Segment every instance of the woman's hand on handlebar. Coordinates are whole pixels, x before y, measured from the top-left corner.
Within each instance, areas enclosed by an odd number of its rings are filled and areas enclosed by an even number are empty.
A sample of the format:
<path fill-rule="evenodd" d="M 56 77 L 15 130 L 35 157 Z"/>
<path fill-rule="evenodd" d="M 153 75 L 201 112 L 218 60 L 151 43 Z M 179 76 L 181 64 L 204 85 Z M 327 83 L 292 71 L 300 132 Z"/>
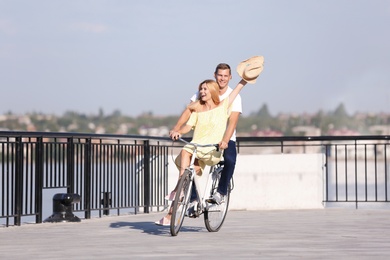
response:
<path fill-rule="evenodd" d="M 219 148 L 222 149 L 227 149 L 228 147 L 228 143 L 222 140 L 223 141 L 219 142 Z"/>
<path fill-rule="evenodd" d="M 169 133 L 171 139 L 174 141 L 178 140 L 181 136 L 181 134 L 179 132 L 171 130 Z"/>

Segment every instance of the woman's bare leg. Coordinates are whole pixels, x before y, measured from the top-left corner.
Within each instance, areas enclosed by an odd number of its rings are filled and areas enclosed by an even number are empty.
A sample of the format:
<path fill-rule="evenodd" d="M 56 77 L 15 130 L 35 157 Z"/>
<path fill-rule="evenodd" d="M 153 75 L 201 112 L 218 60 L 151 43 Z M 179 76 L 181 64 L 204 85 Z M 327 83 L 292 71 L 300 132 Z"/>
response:
<path fill-rule="evenodd" d="M 176 192 L 180 177 L 182 176 L 185 170 L 190 165 L 191 155 L 193 155 L 185 150 L 182 150 L 179 155 L 181 159 L 180 164 L 179 178 L 175 187 L 171 193 Z M 164 218 L 165 219 L 170 221 L 171 218 L 172 206 L 171 206 L 166 216 L 161 220 L 160 221 L 164 222 Z M 195 168 L 198 167 L 200 166 L 195 166 Z M 171 196 L 172 195 L 168 196 L 171 197 Z"/>
<path fill-rule="evenodd" d="M 180 154 L 181 158 L 181 162 L 179 174 L 179 179 L 182 176 L 186 168 L 188 168 L 190 166 L 190 162 L 192 154 L 185 150 L 182 150 Z"/>

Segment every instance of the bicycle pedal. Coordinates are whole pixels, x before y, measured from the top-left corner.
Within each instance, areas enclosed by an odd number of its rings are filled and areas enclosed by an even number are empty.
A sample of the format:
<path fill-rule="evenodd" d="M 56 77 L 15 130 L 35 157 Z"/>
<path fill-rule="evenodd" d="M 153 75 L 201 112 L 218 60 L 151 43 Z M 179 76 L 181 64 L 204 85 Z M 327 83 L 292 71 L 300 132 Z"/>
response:
<path fill-rule="evenodd" d="M 195 211 L 194 213 L 190 213 L 186 215 L 190 218 L 195 218 L 199 217 L 199 213 L 198 215 Z"/>
<path fill-rule="evenodd" d="M 198 218 L 200 215 L 201 214 L 197 211 L 196 211 L 192 214 L 188 216 L 191 218 Z"/>
<path fill-rule="evenodd" d="M 187 210 L 185 215 L 190 218 L 195 218 L 199 217 L 201 213 L 200 214 L 199 209 L 196 210 L 192 207 L 191 207 Z"/>

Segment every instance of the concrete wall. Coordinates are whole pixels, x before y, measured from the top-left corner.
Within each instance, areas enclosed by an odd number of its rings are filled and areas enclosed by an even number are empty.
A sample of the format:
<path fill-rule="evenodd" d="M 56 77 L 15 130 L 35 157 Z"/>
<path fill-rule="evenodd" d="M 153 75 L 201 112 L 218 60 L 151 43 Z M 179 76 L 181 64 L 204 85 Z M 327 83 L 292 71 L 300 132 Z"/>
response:
<path fill-rule="evenodd" d="M 231 194 L 230 210 L 241 210 L 278 209 L 314 209 L 323 208 L 323 172 L 324 158 L 323 154 L 270 154 L 268 155 L 238 155 L 234 179 L 234 189 Z M 178 172 L 172 160 L 170 160 L 169 167 L 169 181 L 168 186 L 169 190 L 173 189 L 177 180 Z M 207 178 L 208 168 L 206 168 L 204 175 L 201 179 L 204 188 Z"/>

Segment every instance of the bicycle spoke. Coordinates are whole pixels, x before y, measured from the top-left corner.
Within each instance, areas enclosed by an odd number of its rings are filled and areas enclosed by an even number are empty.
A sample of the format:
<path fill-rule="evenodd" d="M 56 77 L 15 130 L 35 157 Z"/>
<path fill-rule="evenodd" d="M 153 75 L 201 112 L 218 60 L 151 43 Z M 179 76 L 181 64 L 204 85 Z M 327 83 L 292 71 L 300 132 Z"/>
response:
<path fill-rule="evenodd" d="M 230 197 L 230 187 L 229 187 L 227 195 L 225 197 L 224 202 L 219 205 L 215 204 L 210 204 L 209 202 L 205 210 L 204 219 L 205 225 L 208 231 L 211 232 L 217 232 L 221 228 L 227 214 Z M 210 194 L 211 195 L 215 193 L 219 184 L 220 174 L 219 174 L 214 178 Z"/>

